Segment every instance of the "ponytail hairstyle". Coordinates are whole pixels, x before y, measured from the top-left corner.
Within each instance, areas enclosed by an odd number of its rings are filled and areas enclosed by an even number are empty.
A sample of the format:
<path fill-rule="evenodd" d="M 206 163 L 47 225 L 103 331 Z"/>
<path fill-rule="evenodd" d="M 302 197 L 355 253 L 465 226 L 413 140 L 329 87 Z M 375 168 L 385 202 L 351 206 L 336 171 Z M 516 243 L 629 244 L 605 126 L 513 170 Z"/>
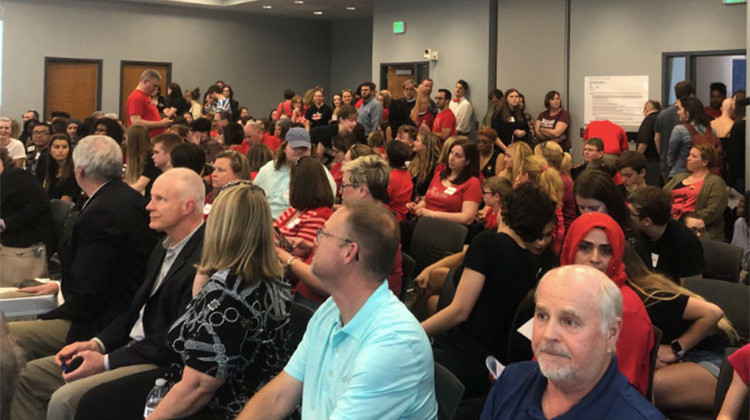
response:
<path fill-rule="evenodd" d="M 559 205 L 562 201 L 563 193 L 563 185 L 558 171 L 554 168 L 542 157 L 536 155 L 532 155 L 524 159 L 521 168 L 521 172 L 527 174 L 531 184 L 547 194 L 553 201 Z"/>

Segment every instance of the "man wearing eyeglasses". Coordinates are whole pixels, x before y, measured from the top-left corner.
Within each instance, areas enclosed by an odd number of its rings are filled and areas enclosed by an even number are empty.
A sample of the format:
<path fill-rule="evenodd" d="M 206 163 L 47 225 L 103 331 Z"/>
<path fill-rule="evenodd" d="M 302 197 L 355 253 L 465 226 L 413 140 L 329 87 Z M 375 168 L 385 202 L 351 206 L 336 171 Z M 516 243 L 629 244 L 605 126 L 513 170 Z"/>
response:
<path fill-rule="evenodd" d="M 319 232 L 316 242 L 317 250 L 311 268 L 313 274 L 325 285 L 331 296 L 317 311 L 309 323 L 303 339 L 284 370 L 253 397 L 237 419 L 283 419 L 302 399 L 302 419 L 360 418 L 436 419 L 437 409 L 434 392 L 434 367 L 430 345 L 425 332 L 407 308 L 390 292 L 385 280 L 399 243 L 399 229 L 396 219 L 379 204 L 363 201 L 353 201 L 334 213 Z"/>
<path fill-rule="evenodd" d="M 41 182 L 45 180 L 47 163 L 49 158 L 49 148 L 51 133 L 51 126 L 45 122 L 40 122 L 35 125 L 32 131 L 32 143 L 27 149 L 26 169 Z"/>

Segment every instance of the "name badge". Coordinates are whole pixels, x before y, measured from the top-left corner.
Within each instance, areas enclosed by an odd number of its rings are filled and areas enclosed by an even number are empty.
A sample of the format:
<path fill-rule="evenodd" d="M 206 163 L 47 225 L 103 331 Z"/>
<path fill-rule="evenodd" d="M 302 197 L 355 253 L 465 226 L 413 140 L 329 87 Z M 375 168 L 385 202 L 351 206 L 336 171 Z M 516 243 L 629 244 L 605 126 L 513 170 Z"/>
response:
<path fill-rule="evenodd" d="M 454 187 L 449 187 L 445 189 L 444 192 L 447 195 L 452 195 L 456 192 L 456 188 Z"/>
<path fill-rule="evenodd" d="M 204 206 L 203 210 L 203 214 L 206 215 L 208 215 L 210 212 L 212 205 L 213 204 L 208 204 L 207 202 Z"/>
<path fill-rule="evenodd" d="M 514 116 L 510 116 L 508 119 L 508 122 L 513 123 L 515 122 L 515 120 Z"/>
<path fill-rule="evenodd" d="M 657 266 L 659 258 L 659 254 L 651 253 L 652 267 L 655 268 Z"/>

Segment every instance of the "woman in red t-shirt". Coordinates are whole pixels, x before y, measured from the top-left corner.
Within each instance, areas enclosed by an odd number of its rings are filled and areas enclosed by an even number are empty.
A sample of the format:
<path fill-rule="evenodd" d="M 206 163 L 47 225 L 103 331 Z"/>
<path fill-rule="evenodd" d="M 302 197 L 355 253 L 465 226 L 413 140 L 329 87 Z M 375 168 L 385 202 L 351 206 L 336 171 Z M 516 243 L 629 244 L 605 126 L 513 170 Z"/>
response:
<path fill-rule="evenodd" d="M 711 144 L 704 143 L 692 147 L 689 153 L 686 164 L 687 173 L 679 173 L 664 186 L 664 190 L 669 191 L 672 199 L 671 217 L 676 220 L 684 213 L 694 211 L 705 223 L 707 233 L 711 239 L 724 240 L 723 216 L 728 200 L 728 194 L 725 183 L 722 178 L 710 172 L 710 168 L 716 164 L 716 154 L 714 148 Z"/>
<path fill-rule="evenodd" d="M 330 168 L 330 172 L 336 184 L 337 197 L 341 197 L 340 187 L 343 175 L 342 166 L 344 163 L 345 156 L 347 152 L 356 140 L 351 134 L 338 134 L 332 138 L 332 150 L 334 157 L 333 162 Z"/>
<path fill-rule="evenodd" d="M 311 247 L 294 246 L 304 242 L 310 244 L 314 242 L 318 231 L 333 213 L 334 196 L 327 179 L 325 168 L 317 159 L 308 156 L 300 158 L 292 165 L 290 177 L 289 199 L 290 207 L 283 212 L 274 223 L 283 237 L 277 239 L 277 251 L 282 262 L 288 268 L 297 260 L 305 261 L 310 264 L 313 254 Z M 315 300 L 319 292 L 325 293 L 321 284 L 314 279 L 310 282 L 310 276 L 295 276 L 291 269 L 288 276 L 295 282 L 299 282 L 296 286 L 296 292 L 302 300 L 306 298 Z"/>
<path fill-rule="evenodd" d="M 391 169 L 387 193 L 389 197 L 388 207 L 395 212 L 396 216 L 399 221 L 404 221 L 408 212 L 407 205 L 410 202 L 413 190 L 413 185 L 410 174 L 407 170 L 405 165 L 411 154 L 411 149 L 405 143 L 398 141 L 393 141 L 386 146 L 387 159 Z"/>
<path fill-rule="evenodd" d="M 418 217 L 422 216 L 443 219 L 469 225 L 474 222 L 482 197 L 482 193 L 479 178 L 479 156 L 476 144 L 464 139 L 458 139 L 450 145 L 447 167 L 441 171 L 438 177 L 434 177 L 423 200 L 418 203 L 408 203 L 407 208 Z"/>

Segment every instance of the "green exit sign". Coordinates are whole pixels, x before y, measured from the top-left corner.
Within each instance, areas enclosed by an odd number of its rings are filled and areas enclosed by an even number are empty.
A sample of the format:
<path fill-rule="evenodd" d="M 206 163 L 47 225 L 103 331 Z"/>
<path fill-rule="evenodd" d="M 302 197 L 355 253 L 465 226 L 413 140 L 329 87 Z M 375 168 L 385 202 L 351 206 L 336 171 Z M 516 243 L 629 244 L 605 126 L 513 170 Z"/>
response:
<path fill-rule="evenodd" d="M 723 0 L 723 3 L 726 4 L 742 4 L 746 3 L 746 0 Z"/>
<path fill-rule="evenodd" d="M 393 33 L 396 34 L 401 34 L 405 33 L 405 22 L 403 21 L 397 21 L 393 23 Z"/>

